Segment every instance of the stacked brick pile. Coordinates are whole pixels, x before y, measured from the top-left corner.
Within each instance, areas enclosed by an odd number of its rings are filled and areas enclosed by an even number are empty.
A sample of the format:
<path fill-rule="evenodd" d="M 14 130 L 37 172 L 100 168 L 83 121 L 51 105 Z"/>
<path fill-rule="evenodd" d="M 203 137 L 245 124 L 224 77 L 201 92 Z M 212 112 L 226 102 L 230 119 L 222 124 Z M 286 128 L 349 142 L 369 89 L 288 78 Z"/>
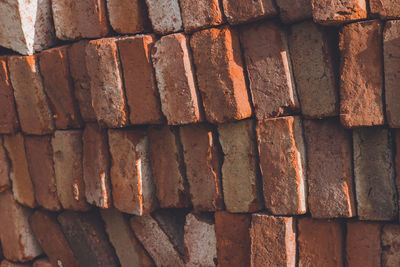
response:
<path fill-rule="evenodd" d="M 400 153 L 400 126 L 400 0 L 221 0 L 78 0 L 4 0 L 0 4 L 0 60 L 0 266 L 64 266 L 400 266 L 400 227 L 399 223 Z"/>

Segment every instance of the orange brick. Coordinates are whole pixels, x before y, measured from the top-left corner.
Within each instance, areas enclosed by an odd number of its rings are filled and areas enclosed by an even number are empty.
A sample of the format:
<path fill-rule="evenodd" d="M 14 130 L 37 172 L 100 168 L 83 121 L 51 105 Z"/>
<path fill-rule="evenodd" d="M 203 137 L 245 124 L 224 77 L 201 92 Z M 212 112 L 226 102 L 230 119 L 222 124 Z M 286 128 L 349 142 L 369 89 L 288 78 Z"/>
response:
<path fill-rule="evenodd" d="M 367 5 L 366 0 L 349 0 L 345 1 L 325 0 L 312 0 L 313 19 L 318 23 L 325 25 L 337 25 L 367 18 Z"/>

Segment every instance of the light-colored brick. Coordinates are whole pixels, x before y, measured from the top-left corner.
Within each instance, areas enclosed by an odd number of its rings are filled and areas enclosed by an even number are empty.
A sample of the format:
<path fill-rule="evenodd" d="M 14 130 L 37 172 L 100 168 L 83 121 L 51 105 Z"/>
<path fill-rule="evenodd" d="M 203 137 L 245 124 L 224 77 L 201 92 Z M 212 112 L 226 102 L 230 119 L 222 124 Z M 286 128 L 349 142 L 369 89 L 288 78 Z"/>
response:
<path fill-rule="evenodd" d="M 149 17 L 153 27 L 154 32 L 164 35 L 172 32 L 176 32 L 182 30 L 183 25 L 182 24 L 179 2 L 178 0 L 146 0 L 146 5 L 147 3 Z"/>

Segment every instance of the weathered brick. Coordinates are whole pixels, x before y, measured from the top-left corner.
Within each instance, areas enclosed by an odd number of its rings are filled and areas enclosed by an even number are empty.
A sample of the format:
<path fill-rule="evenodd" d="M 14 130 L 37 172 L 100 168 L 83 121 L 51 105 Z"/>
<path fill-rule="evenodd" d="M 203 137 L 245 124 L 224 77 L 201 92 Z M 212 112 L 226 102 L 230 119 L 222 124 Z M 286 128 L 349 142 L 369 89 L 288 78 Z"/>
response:
<path fill-rule="evenodd" d="M 315 22 L 325 25 L 337 25 L 367 18 L 367 5 L 366 0 L 348 0 L 344 1 L 328 0 L 312 0 L 312 8 L 313 18 Z"/>
<path fill-rule="evenodd" d="M 0 192 L 1 192 L 7 189 L 11 188 L 10 175 L 10 168 L 11 163 L 9 162 L 9 158 L 7 157 L 7 153 L 3 144 L 4 144 L 3 138 L 0 135 Z M 1 252 L 1 248 L 0 246 L 0 250 Z M 1 253 L 0 251 L 0 255 L 1 257 Z"/>
<path fill-rule="evenodd" d="M 149 16 L 154 32 L 164 35 L 172 32 L 176 32 L 182 30 L 182 21 L 180 11 L 179 0 L 145 0 L 148 8 Z"/>
<path fill-rule="evenodd" d="M 28 134 L 38 134 L 38 135 L 51 133 L 54 127 L 53 123 L 52 114 L 48 106 L 47 99 L 44 92 L 42 79 L 39 72 L 39 68 L 36 56 L 29 56 L 25 57 L 19 56 L 13 56 L 8 58 L 8 65 L 16 103 L 18 116 L 19 118 L 22 131 Z"/>
<path fill-rule="evenodd" d="M 181 14 L 184 28 L 185 32 L 190 32 L 204 28 L 218 25 L 223 22 L 223 18 L 221 8 L 218 0 L 205 0 L 201 1 L 193 0 L 180 0 Z"/>
<path fill-rule="evenodd" d="M 155 187 L 153 180 L 152 171 L 150 164 L 149 147 L 149 142 L 145 131 L 139 130 L 115 130 L 109 129 L 108 134 L 109 149 L 112 161 L 111 164 L 110 175 L 112 187 L 113 201 L 114 206 L 121 211 L 132 214 L 139 215 L 147 214 L 153 211 L 157 206 Z"/>
<path fill-rule="evenodd" d="M 108 148 L 106 138 L 106 131 L 102 129 L 96 124 L 87 124 L 84 130 L 82 139 L 83 141 L 83 178 L 85 186 L 85 195 L 88 203 L 95 205 L 102 208 L 108 208 L 112 205 L 111 194 L 111 189 L 109 171 L 109 164 L 110 166 Z"/>
<path fill-rule="evenodd" d="M 347 222 L 346 241 L 346 260 L 347 266 L 351 267 L 362 266 L 368 267 L 381 266 L 381 240 L 380 242 L 381 226 L 375 223 L 357 222 Z"/>
<path fill-rule="evenodd" d="M 40 211 L 36 211 L 30 216 L 29 221 L 32 229 L 37 240 L 47 256 L 48 256 L 53 266 L 65 266 L 78 267 L 78 262 L 73 253 L 68 242 L 63 233 L 59 224 L 58 223 L 55 215 L 48 212 Z"/>
<path fill-rule="evenodd" d="M 298 221 L 297 233 L 298 257 L 298 262 L 299 266 L 338 266 L 336 267 L 344 266 L 343 261 L 343 245 L 344 241 L 342 236 L 343 232 L 342 226 L 340 222 L 330 221 L 314 220 L 310 218 L 299 218 Z"/>
<path fill-rule="evenodd" d="M 152 49 L 152 59 L 160 95 L 162 110 L 170 125 L 178 125 L 198 122 L 202 120 L 201 105 L 198 92 L 196 86 L 191 57 L 188 46 L 188 40 L 184 34 L 179 33 L 162 37 L 161 39 L 157 41 Z"/>
<path fill-rule="evenodd" d="M 305 120 L 304 124 L 307 149 L 307 166 L 308 200 L 309 207 L 312 217 L 317 218 L 325 218 L 352 217 L 356 215 L 355 198 L 353 194 L 354 190 L 353 182 L 352 159 L 352 141 L 351 132 L 343 128 L 338 119 L 330 119 L 328 120 Z"/>
<path fill-rule="evenodd" d="M 13 89 L 11 83 L 7 66 L 7 57 L 0 57 L 0 106 L 2 107 L 0 110 L 0 134 L 11 134 L 17 131 L 19 127 L 18 119 L 15 107 L 15 103 Z"/>
<path fill-rule="evenodd" d="M 400 130 L 395 130 L 394 136 L 395 140 L 395 146 L 394 148 L 396 152 L 395 157 L 395 173 L 397 174 L 395 180 L 396 187 L 398 195 L 398 202 L 397 204 L 399 208 L 400 206 L 400 199 L 399 195 L 400 191 L 400 151 Z M 400 207 L 399 209 L 399 220 L 400 218 Z"/>
<path fill-rule="evenodd" d="M 397 215 L 397 202 L 394 178 L 395 173 L 393 165 L 392 154 L 392 140 L 389 130 L 382 128 L 361 128 L 353 131 L 353 147 L 354 169 L 356 195 L 358 216 L 360 220 L 393 220 Z"/>
<path fill-rule="evenodd" d="M 221 123 L 234 120 L 238 120 L 250 117 L 252 113 L 245 81 L 241 56 L 238 32 L 225 26 L 217 29 L 208 29 L 194 33 L 191 38 L 190 43 L 193 53 L 194 61 L 196 68 L 199 89 L 201 93 L 207 120 L 213 123 Z"/>
<path fill-rule="evenodd" d="M 35 260 L 33 263 L 32 267 L 53 267 L 53 266 L 49 260 L 48 258 L 42 258 Z"/>
<path fill-rule="evenodd" d="M 160 105 L 160 101 L 153 70 L 150 52 L 156 39 L 155 35 L 141 35 L 137 36 L 122 38 L 117 41 L 123 72 L 124 83 L 126 92 L 127 104 L 129 108 L 130 124 L 160 124 L 163 120 Z"/>
<path fill-rule="evenodd" d="M 222 0 L 225 15 L 230 25 L 231 24 L 235 24 L 242 23 L 272 16 L 277 15 L 278 12 L 272 0 L 244 0 L 240 1 L 234 0 Z"/>
<path fill-rule="evenodd" d="M 187 177 L 191 199 L 193 206 L 196 211 L 215 211 L 223 208 L 224 207 L 221 183 L 221 176 L 222 154 L 215 131 L 208 125 L 197 124 L 193 125 L 182 126 L 180 129 L 180 138 L 182 143 Z"/>
<path fill-rule="evenodd" d="M 289 0 L 276 0 L 276 3 L 279 8 L 280 14 L 280 18 L 283 23 L 291 23 L 299 21 L 310 18 L 312 18 L 312 3 L 311 5 L 312 0 L 299 0 L 295 1 Z"/>
<path fill-rule="evenodd" d="M 329 37 L 327 32 L 320 26 L 310 21 L 292 25 L 289 40 L 290 53 L 293 64 L 293 70 L 300 102 L 301 104 L 301 111 L 304 116 L 314 118 L 321 118 L 331 116 L 337 116 L 339 109 L 338 92 L 336 84 L 336 78 L 334 68 L 334 59 L 331 53 L 331 47 L 332 41 Z"/>
<path fill-rule="evenodd" d="M 31 177 L 34 187 L 36 200 L 38 204 L 48 210 L 56 211 L 62 209 L 57 194 L 57 189 L 53 164 L 53 153 L 51 145 L 51 136 L 25 136 L 25 144 L 26 156 Z"/>
<path fill-rule="evenodd" d="M 393 19 L 400 18 L 400 8 L 398 0 L 369 0 L 370 13 L 374 16 L 378 16 L 382 19 Z"/>
<path fill-rule="evenodd" d="M 14 263 L 6 260 L 2 260 L 0 263 L 0 267 L 31 267 L 31 264 L 29 263 Z"/>
<path fill-rule="evenodd" d="M 227 211 L 232 212 L 251 212 L 259 210 L 262 207 L 260 187 L 258 182 L 257 150 L 255 138 L 254 125 L 253 120 L 244 120 L 244 121 L 218 125 L 219 139 L 223 150 L 224 158 L 222 169 L 222 175 L 223 193 Z"/>
<path fill-rule="evenodd" d="M 90 41 L 87 46 L 86 51 L 86 64 L 90 81 L 92 103 L 98 122 L 112 128 L 125 126 L 128 122 L 128 114 L 124 92 L 120 63 L 119 63 L 117 47 L 115 38 L 109 38 Z"/>
<path fill-rule="evenodd" d="M 256 117 L 261 119 L 290 114 L 300 109 L 299 103 L 292 73 L 291 64 L 287 42 L 286 34 L 283 28 L 272 22 L 260 23 L 262 24 L 253 25 L 242 28 L 240 36 L 244 52 L 244 57 L 246 64 L 252 98 Z"/>
<path fill-rule="evenodd" d="M 381 261 L 382 266 L 399 266 L 400 264 L 400 229 L 399 225 L 393 225 L 389 224 L 383 226 L 381 239 L 382 249 L 382 263 Z"/>
<path fill-rule="evenodd" d="M 383 104 L 382 93 L 383 95 L 383 76 L 382 35 L 382 26 L 381 22 L 375 20 L 350 24 L 343 27 L 340 36 L 340 41 L 339 46 L 341 54 L 341 58 L 340 79 L 341 83 L 340 90 L 340 116 L 343 124 L 347 127 L 382 125 L 384 123 Z"/>
<path fill-rule="evenodd" d="M 305 146 L 303 138 L 302 120 L 298 117 L 284 117 L 280 118 L 264 120 L 257 123 L 257 133 L 258 149 L 260 157 L 260 166 L 263 183 L 263 189 L 265 204 L 266 208 L 273 214 L 282 215 L 293 215 L 306 213 L 307 209 L 306 198 L 306 155 Z"/>

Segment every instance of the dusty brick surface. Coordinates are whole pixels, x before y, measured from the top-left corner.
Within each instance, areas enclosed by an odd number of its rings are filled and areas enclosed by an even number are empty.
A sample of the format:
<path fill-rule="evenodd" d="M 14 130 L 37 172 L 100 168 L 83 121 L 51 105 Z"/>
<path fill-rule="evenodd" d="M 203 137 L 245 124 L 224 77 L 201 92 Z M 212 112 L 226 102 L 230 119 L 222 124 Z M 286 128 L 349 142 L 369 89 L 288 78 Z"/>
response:
<path fill-rule="evenodd" d="M 260 166 L 262 177 L 264 199 L 266 208 L 273 214 L 282 215 L 304 214 L 307 210 L 306 197 L 306 163 L 305 146 L 303 136 L 302 123 L 300 117 L 281 117 L 283 118 L 271 119 L 257 122 L 257 133 L 258 149 L 260 157 Z"/>
<path fill-rule="evenodd" d="M 248 0 L 237 1 L 235 0 L 222 0 L 225 15 L 227 19 L 230 24 L 236 24 L 256 20 L 262 18 L 270 17 L 276 15 L 278 12 L 272 0 L 254 0 L 256 1 Z"/>
<path fill-rule="evenodd" d="M 337 25 L 367 18 L 367 5 L 366 0 L 348 0 L 344 1 L 326 0 L 312 0 L 312 7 L 313 19 L 318 23 L 325 25 Z"/>
<path fill-rule="evenodd" d="M 340 116 L 343 124 L 347 127 L 382 125 L 384 120 L 382 96 L 383 92 L 383 79 L 382 75 L 383 71 L 382 40 L 382 25 L 380 21 L 375 20 L 350 24 L 343 27 L 340 33 L 340 41 L 339 46 L 341 54 L 340 81 Z"/>
<path fill-rule="evenodd" d="M 383 250 L 382 253 L 382 266 L 398 266 L 400 263 L 400 256 L 399 252 L 400 244 L 400 229 L 399 225 L 395 225 L 387 224 L 389 225 L 384 225 L 382 231 L 381 242 Z"/>
<path fill-rule="evenodd" d="M 19 127 L 18 117 L 17 116 L 14 97 L 13 89 L 11 85 L 10 76 L 7 66 L 7 57 L 0 57 L 0 106 L 2 107 L 0 110 L 0 134 L 11 134 L 17 131 Z"/>
<path fill-rule="evenodd" d="M 374 16 L 378 16 L 382 19 L 395 19 L 400 17 L 400 9 L 399 2 L 396 0 L 369 0 L 370 13 Z"/>
<path fill-rule="evenodd" d="M 193 34 L 190 40 L 190 44 L 193 51 L 193 55 L 199 89 L 202 96 L 203 103 L 207 120 L 213 123 L 221 123 L 229 121 L 243 119 L 251 116 L 252 112 L 250 104 L 243 71 L 238 32 L 225 26 L 224 27 L 209 29 L 197 32 Z"/>
<path fill-rule="evenodd" d="M 291 23 L 299 21 L 306 19 L 312 18 L 312 0 L 299 0 L 295 1 L 287 0 L 276 0 L 276 3 L 279 8 L 280 14 L 280 18 L 283 23 Z"/>
<path fill-rule="evenodd" d="M 0 192 L 1 192 L 11 187 L 10 174 L 10 170 L 11 164 L 9 161 L 6 150 L 5 150 L 3 138 L 0 137 Z"/>
<path fill-rule="evenodd" d="M 180 0 L 181 14 L 184 28 L 185 32 L 190 32 L 204 28 L 218 25 L 223 22 L 223 18 L 221 8 L 218 0 L 207 0 L 203 1 L 189 0 Z"/>
<path fill-rule="evenodd" d="M 253 105 L 257 119 L 261 119 L 291 114 L 300 108 L 295 87 L 287 43 L 286 33 L 283 28 L 272 22 L 268 22 L 242 28 L 240 37 L 244 53 Z"/>
<path fill-rule="evenodd" d="M 148 8 L 149 17 L 152 24 L 153 29 L 156 33 L 164 35 L 172 32 L 176 32 L 182 30 L 182 22 L 179 3 L 179 0 L 145 0 Z"/>

